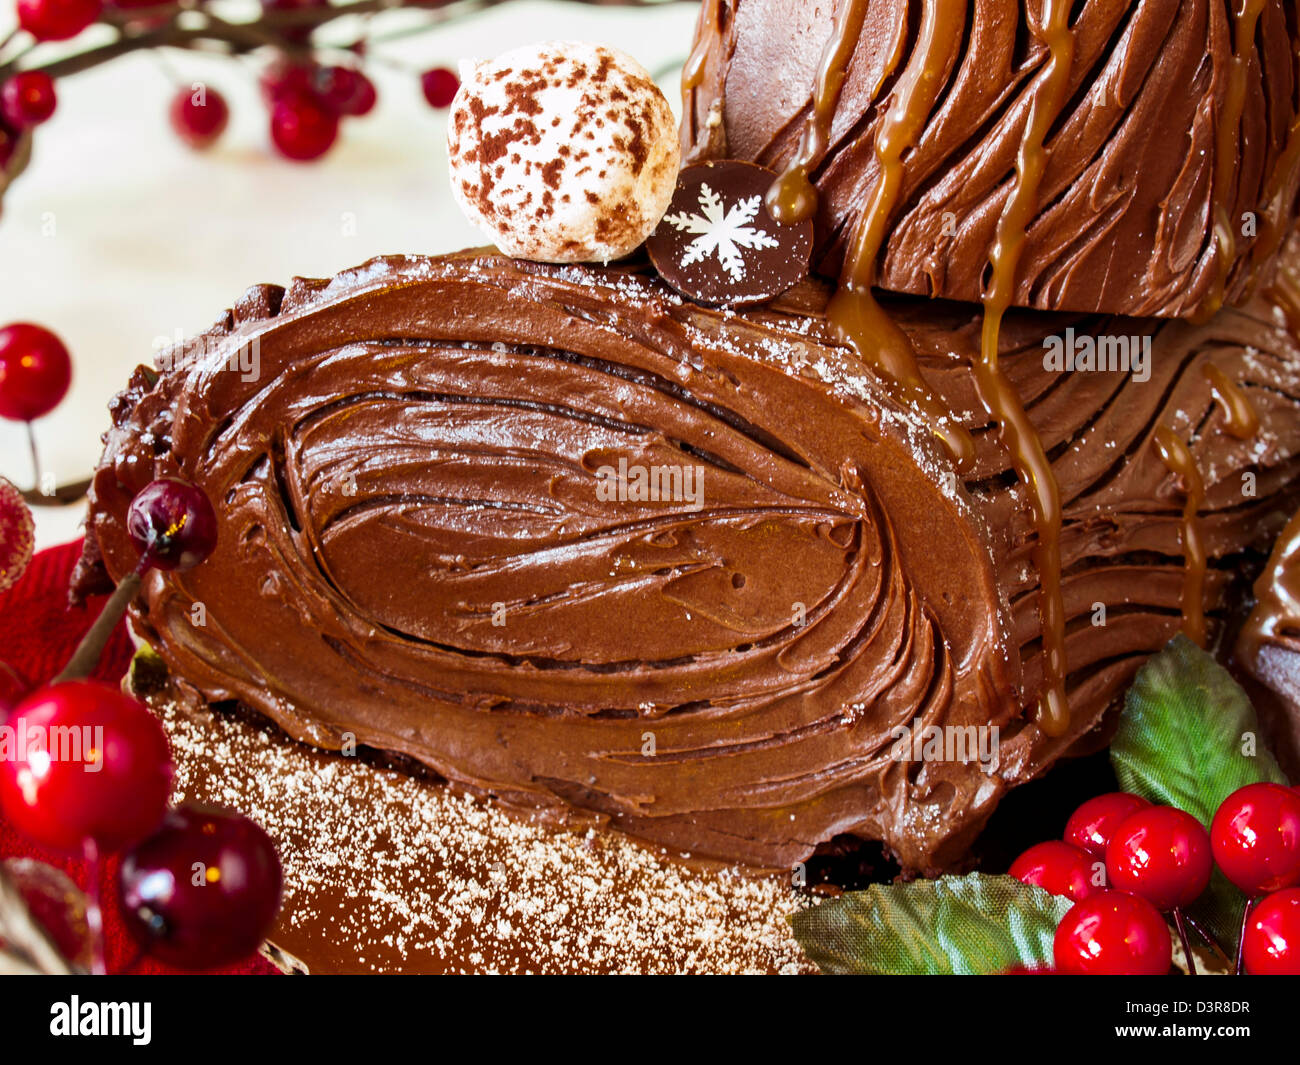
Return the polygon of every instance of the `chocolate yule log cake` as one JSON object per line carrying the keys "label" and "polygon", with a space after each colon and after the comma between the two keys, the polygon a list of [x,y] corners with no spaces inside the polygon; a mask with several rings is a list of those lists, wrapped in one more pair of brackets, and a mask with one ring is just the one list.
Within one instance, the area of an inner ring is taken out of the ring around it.
{"label": "chocolate yule log cake", "polygon": [[193,481],[217,509],[216,551],[192,570],[147,572],[132,609],[134,631],[158,654],[185,709],[236,702],[319,749],[373,748],[419,764],[460,790],[559,825],[606,826],[675,854],[776,869],[878,840],[909,873],[961,867],[1001,798],[1062,759],[1103,746],[1135,671],[1180,632],[1203,647],[1229,647],[1268,684],[1294,647],[1294,525],[1265,563],[1300,501],[1300,238],[1292,237],[1300,185],[1300,30],[1291,4],[975,2],[707,0],[684,76],[683,166],[667,103],[637,62],[600,46],[550,41],[471,66],[447,120],[452,191],[500,251],[379,258],[331,278],[252,287],[210,331],[160,354],[114,401],[74,590],[99,591],[138,566],[125,515],[134,495],[159,476]]}
{"label": "chocolate yule log cake", "polygon": [[[1010,302],[1033,308],[1184,317],[1235,301],[1272,272],[1272,257],[1296,219],[1297,161],[1300,156],[1300,18],[1288,0],[1153,0],[1135,5],[1124,0],[843,0],[831,5],[792,0],[704,0],[686,83],[683,147],[689,157],[752,160],[783,173],[774,197],[787,215],[810,214],[817,222],[816,268],[831,279],[869,266],[878,285],[899,292],[980,301],[988,283],[985,271],[1002,214],[1016,194],[1010,176],[1023,145],[1041,174],[1036,202],[1025,213],[1025,237]],[[1037,123],[1044,136],[1026,139]]]}
{"label": "chocolate yule log cake", "polygon": [[[195,570],[147,575],[134,622],[195,701],[239,700],[311,744],[335,749],[349,740],[416,758],[459,786],[558,814],[573,809],[673,850],[776,867],[803,859],[836,835],[884,840],[907,867],[933,870],[957,860],[1005,790],[1032,777],[1097,723],[1143,659],[1182,627],[1214,626],[1245,549],[1266,548],[1296,503],[1300,462],[1300,344],[1265,296],[1200,326],[1151,320],[1010,313],[1002,330],[1002,360],[1051,456],[1065,511],[1061,543],[1067,625],[1069,727],[1049,738],[1033,720],[1044,673],[1030,512],[998,433],[976,399],[970,366],[979,348],[979,310],[900,299],[887,307],[921,355],[926,377],[975,438],[975,462],[961,478],[918,415],[903,408],[828,335],[824,291],[808,285],[774,308],[739,314],[700,308],[636,268],[550,267],[486,254],[377,260],[331,280],[252,288],[211,332],[166,354],[119,396],[96,477],[82,587],[129,572],[137,557],[123,520],[133,494],[158,475],[190,478],[220,505],[216,553]],[[931,726],[999,726],[997,763],[899,760],[896,731]],[[1081,348],[1122,336],[1150,349],[1145,373],[1060,373],[1044,365],[1055,336]],[[676,470],[682,491],[639,495],[618,470]],[[1194,504],[1159,452],[1164,446],[1187,466]],[[1204,558],[1183,556],[1191,525]],[[231,372],[256,350],[259,374]]]}

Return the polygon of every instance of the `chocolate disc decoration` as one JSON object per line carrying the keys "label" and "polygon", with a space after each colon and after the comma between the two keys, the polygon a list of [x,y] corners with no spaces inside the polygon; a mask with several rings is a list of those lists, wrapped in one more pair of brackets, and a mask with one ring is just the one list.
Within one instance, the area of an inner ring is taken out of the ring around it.
{"label": "chocolate disc decoration", "polygon": [[789,224],[778,223],[768,212],[764,197],[777,177],[771,170],[752,164],[724,159],[683,168],[669,210],[645,245],[656,270],[670,286],[691,299],[708,304],[734,306],[757,304],[776,297],[807,275],[814,229],[810,220]]}

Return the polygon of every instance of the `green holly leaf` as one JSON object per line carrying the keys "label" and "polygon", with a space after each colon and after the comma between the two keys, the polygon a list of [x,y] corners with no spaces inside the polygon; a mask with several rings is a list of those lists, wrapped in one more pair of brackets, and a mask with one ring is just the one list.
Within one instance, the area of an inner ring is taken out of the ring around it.
{"label": "green holly leaf", "polygon": [[794,934],[806,953],[826,974],[924,975],[1000,973],[1015,964],[1050,966],[1055,928],[1073,903],[1010,877],[976,874],[869,887],[863,891],[851,892],[798,913],[791,918]]}
{"label": "green holly leaf", "polygon": [[[1288,783],[1262,741],[1258,720],[1246,693],[1212,657],[1180,634],[1140,669],[1127,696],[1110,754],[1120,786],[1155,803],[1176,806],[1198,818],[1208,828],[1220,803],[1237,788],[1259,781]],[[1245,899],[1216,869],[1209,888],[1191,911],[1227,949],[1235,950]]]}

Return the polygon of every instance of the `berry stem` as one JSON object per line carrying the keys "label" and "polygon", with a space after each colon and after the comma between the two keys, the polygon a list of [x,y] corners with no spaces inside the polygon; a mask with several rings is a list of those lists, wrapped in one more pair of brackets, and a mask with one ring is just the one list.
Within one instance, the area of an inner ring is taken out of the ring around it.
{"label": "berry stem", "polygon": [[86,919],[91,938],[92,975],[107,975],[102,907],[102,883],[104,872],[103,862],[99,847],[93,839],[87,838],[83,843],[83,854],[87,870]]}
{"label": "berry stem", "polygon": [[25,423],[33,471],[33,482],[35,491],[39,494],[41,483],[41,467],[33,422],[29,420]]}
{"label": "berry stem", "polygon": [[1187,924],[1212,950],[1226,967],[1232,967],[1233,961],[1221,945],[1209,932],[1206,928],[1189,913],[1183,913],[1183,919]]}
{"label": "berry stem", "polygon": [[135,571],[124,576],[120,581],[98,617],[81,641],[62,671],[50,682],[54,684],[88,677],[98,665],[107,641],[139,589],[143,572],[147,567],[147,560],[143,557]]}
{"label": "berry stem", "polygon": [[39,490],[39,486],[21,492],[23,500],[30,506],[58,506],[76,502],[84,498],[90,486],[90,479],[84,479],[57,486],[50,495],[45,495]]}
{"label": "berry stem", "polygon": [[1187,931],[1185,916],[1181,907],[1175,907],[1172,911],[1177,932],[1184,954],[1187,963],[1189,976],[1199,975]]}
{"label": "berry stem", "polygon": [[1255,899],[1248,898],[1244,909],[1239,933],[1234,973],[1238,975],[1244,975],[1244,952],[1245,936],[1251,911],[1255,903]]}

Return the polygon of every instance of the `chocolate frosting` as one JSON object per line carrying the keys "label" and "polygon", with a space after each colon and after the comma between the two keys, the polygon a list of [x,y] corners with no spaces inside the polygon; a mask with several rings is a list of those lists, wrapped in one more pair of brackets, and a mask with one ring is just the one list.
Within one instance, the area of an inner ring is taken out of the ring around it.
{"label": "chocolate frosting", "polygon": [[[828,338],[822,289],[805,285],[778,308],[739,314],[694,306],[636,268],[560,268],[469,252],[448,258],[382,258],[328,280],[252,288],[210,333],[160,357],[160,372],[139,370],[115,405],[95,479],[82,587],[130,571],[137,559],[122,520],[132,494],[160,474],[190,477],[214,500],[220,524],[216,554],[192,571],[147,575],[133,624],[199,700],[239,700],[316,746],[366,745],[414,757],[458,785],[543,814],[590,817],[681,852],[764,865],[789,865],[842,833],[885,841],[909,869],[934,870],[957,861],[1005,789],[1034,776],[1097,724],[1140,662],[1179,629],[1184,588],[1182,492],[1151,443],[1159,423],[1180,432],[1207,482],[1199,529],[1210,561],[1203,593],[1212,628],[1244,549],[1265,545],[1295,503],[1300,459],[1300,346],[1264,296],[1205,325],[1012,312],[1002,330],[1002,360],[1050,454],[1061,491],[1071,729],[1049,740],[1030,719],[1042,677],[1029,507],[995,427],[977,402],[969,364],[979,351],[979,309],[898,299],[888,307],[918,351],[927,380],[975,436],[975,464],[960,478],[928,429]],[[1069,327],[1079,336],[1152,338],[1151,378],[1044,369],[1044,339]],[[906,763],[890,757],[899,725],[998,726],[1001,754],[995,772],[955,760]],[[694,470],[699,499],[607,498],[602,470]],[[1207,365],[1251,397],[1259,427],[1248,440],[1227,433]],[[256,343],[260,373],[241,373],[237,355]]]}
{"label": "chocolate frosting", "polygon": [[[1013,303],[1028,308],[1186,317],[1240,299],[1256,281],[1268,281],[1273,257],[1300,210],[1300,24],[1293,4],[1272,0],[1226,5],[1218,0],[1087,0],[1074,6],[1068,101],[1049,133],[1040,198],[1018,266]],[[894,291],[977,301],[1039,81],[1049,61],[1048,48],[1028,26],[1029,11],[1043,6],[1012,0],[974,0],[929,60],[944,84],[913,148],[906,154],[878,262],[877,284]],[[780,170],[792,161],[813,108],[817,72],[847,0],[825,5],[793,0],[707,0],[702,9],[695,52],[687,75],[682,144],[692,159],[733,157]],[[897,81],[914,52],[923,0],[862,0],[866,10],[821,150],[814,152],[809,173],[818,196],[814,261],[825,276],[838,277],[858,219],[882,176],[875,137]]]}

